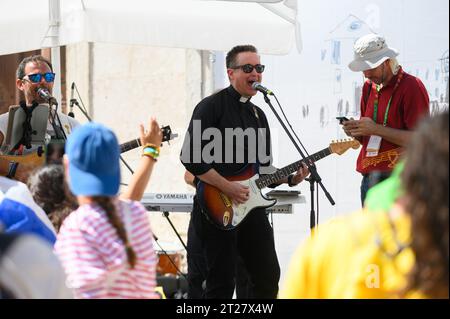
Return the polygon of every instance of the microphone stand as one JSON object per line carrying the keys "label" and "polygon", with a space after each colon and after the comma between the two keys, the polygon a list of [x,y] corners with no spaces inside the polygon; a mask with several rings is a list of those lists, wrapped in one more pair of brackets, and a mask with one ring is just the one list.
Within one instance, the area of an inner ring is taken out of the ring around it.
{"label": "microphone stand", "polygon": [[[74,98],[70,100],[70,104],[72,105],[76,105],[82,113],[88,120],[90,122],[92,122],[92,120],[90,116],[88,114],[83,105],[83,107],[81,107],[76,98]],[[134,172],[132,169],[121,155],[119,155],[120,159],[122,162],[128,169],[131,173],[132,174],[134,174]],[[77,89],[77,93],[78,95],[78,91]]]}
{"label": "microphone stand", "polygon": [[285,124],[280,117],[273,106],[266,92],[263,92],[265,102],[268,104],[274,114],[277,118],[286,133],[290,139],[301,156],[304,162],[308,168],[310,172],[310,176],[308,179],[310,183],[311,199],[310,225],[311,231],[316,225],[315,221],[316,221],[314,206],[314,183],[317,183],[321,187],[325,194],[328,200],[330,201],[331,205],[336,205],[333,199],[322,183],[322,180],[318,173],[315,165],[310,163],[306,158],[304,154],[297,143],[292,136],[291,132],[287,128]]}
{"label": "microphone stand", "polygon": [[[51,121],[50,121],[52,126],[55,133],[56,139],[60,139],[60,132],[62,132],[63,140],[67,140],[67,137],[65,133],[61,122],[59,117],[57,113],[58,107],[58,103],[56,99],[52,97],[51,97],[47,99],[47,101],[49,105],[49,112]],[[55,109],[52,108],[53,104],[55,107]],[[58,122],[57,124],[56,121],[57,118]],[[58,129],[58,124],[59,122],[59,127]],[[51,113],[55,112],[54,113],[54,114]]]}

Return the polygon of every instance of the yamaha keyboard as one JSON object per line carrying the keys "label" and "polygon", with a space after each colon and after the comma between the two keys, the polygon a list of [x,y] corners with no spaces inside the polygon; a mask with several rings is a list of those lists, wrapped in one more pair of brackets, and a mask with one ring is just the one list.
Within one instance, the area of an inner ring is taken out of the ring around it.
{"label": "yamaha keyboard", "polygon": [[171,212],[192,212],[194,194],[182,193],[145,193],[142,198],[141,202],[148,211]]}
{"label": "yamaha keyboard", "polygon": [[[167,212],[192,212],[194,194],[186,193],[145,193],[141,201],[143,205],[148,211]],[[299,192],[293,191],[278,191],[272,193],[272,196],[270,191],[266,196],[277,199],[277,203],[272,207],[265,210],[269,213],[286,214],[292,214],[292,204],[302,203],[306,202],[304,198]]]}

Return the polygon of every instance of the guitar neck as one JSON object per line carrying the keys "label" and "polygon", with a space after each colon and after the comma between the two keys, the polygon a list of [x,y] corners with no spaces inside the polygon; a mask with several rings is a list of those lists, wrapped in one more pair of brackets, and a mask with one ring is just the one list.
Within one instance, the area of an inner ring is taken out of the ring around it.
{"label": "guitar neck", "polygon": [[139,139],[133,139],[133,140],[120,144],[120,153],[123,153],[136,148],[142,145]]}
{"label": "guitar neck", "polygon": [[[277,170],[275,173],[262,176],[256,180],[256,184],[260,190],[283,179],[288,177],[292,173],[296,172],[304,161],[300,160],[282,168]],[[313,163],[331,154],[332,153],[329,147],[313,154],[306,158],[307,161],[311,160]]]}
{"label": "guitar neck", "polygon": [[[136,148],[140,146],[142,146],[141,142],[139,138],[138,138],[131,140],[122,144],[120,144],[120,153],[123,153]],[[162,141],[163,142],[167,142],[173,139],[173,138],[177,137],[177,134],[172,134],[172,132],[170,126],[165,126],[161,128],[162,136],[163,134]]]}

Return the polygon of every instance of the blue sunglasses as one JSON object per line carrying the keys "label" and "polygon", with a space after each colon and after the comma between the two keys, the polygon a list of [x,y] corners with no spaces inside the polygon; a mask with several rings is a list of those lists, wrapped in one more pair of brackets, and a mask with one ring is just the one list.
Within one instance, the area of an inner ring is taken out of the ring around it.
{"label": "blue sunglasses", "polygon": [[55,82],[54,81],[55,77],[55,73],[50,72],[46,72],[48,73],[40,74],[41,73],[31,74],[27,75],[28,78],[30,82],[35,83],[40,83],[43,77],[47,83]]}

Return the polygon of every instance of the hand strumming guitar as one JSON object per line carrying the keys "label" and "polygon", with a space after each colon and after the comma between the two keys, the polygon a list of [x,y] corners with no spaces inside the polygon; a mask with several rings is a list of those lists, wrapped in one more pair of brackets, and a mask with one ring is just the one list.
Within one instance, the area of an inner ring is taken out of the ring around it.
{"label": "hand strumming guitar", "polygon": [[222,190],[224,194],[228,196],[235,204],[241,204],[246,202],[249,198],[249,191],[250,193],[249,187],[243,185],[238,182],[230,181],[225,186]]}

